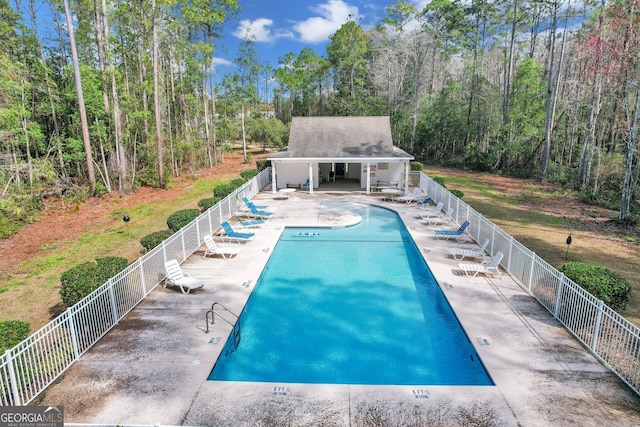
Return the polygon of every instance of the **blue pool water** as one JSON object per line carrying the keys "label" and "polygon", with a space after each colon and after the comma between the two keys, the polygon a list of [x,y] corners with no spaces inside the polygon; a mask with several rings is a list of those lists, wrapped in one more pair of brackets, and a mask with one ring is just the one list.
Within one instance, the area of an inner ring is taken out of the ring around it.
{"label": "blue pool water", "polygon": [[339,206],[362,215],[359,225],[338,229],[322,228],[289,228],[285,229],[241,315],[241,342],[236,350],[232,351],[232,342],[227,342],[210,376],[209,380],[260,382],[405,385],[493,385],[492,381],[401,220],[395,212],[365,204],[343,203]]}

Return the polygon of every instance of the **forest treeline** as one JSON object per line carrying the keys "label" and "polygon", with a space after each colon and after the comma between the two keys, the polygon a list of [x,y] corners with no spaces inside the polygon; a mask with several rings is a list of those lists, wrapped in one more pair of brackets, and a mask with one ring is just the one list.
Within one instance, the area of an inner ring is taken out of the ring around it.
{"label": "forest treeline", "polygon": [[[230,147],[240,144],[249,162],[248,141],[274,147],[286,145],[291,117],[318,115],[390,115],[394,143],[415,156],[417,161],[556,182],[579,191],[583,199],[619,210],[619,220],[634,222],[640,166],[637,151],[640,104],[640,0],[617,0],[601,3],[539,0],[433,0],[421,11],[405,0],[388,5],[386,19],[368,32],[353,18],[332,35],[324,56],[309,48],[283,55],[275,65],[261,61],[250,33],[240,43],[232,71],[219,77],[212,63],[226,24],[241,11],[237,0],[153,0],[136,2],[96,0],[0,1],[0,180],[3,190],[0,202],[0,235],[9,234],[17,222],[26,221],[49,195],[79,198],[115,191],[125,192],[142,185],[164,187],[169,177],[216,165]],[[44,6],[50,7],[50,22],[57,30],[54,40],[40,35],[38,14]]]}

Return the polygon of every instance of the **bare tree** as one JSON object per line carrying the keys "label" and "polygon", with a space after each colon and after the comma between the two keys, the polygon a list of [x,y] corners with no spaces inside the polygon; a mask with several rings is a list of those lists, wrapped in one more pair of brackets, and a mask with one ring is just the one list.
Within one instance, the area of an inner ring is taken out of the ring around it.
{"label": "bare tree", "polygon": [[87,171],[90,187],[91,194],[94,195],[96,191],[96,182],[90,138],[86,112],[84,100],[80,70],[72,20],[68,0],[63,1],[71,51],[78,105],[81,123],[83,145],[86,157]]}

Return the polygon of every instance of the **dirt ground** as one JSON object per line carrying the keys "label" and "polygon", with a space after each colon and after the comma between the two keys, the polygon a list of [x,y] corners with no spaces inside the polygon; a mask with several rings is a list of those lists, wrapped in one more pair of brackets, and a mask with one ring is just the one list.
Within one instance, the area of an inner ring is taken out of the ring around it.
{"label": "dirt ground", "polygon": [[[112,213],[116,209],[121,210],[134,207],[144,203],[167,201],[185,195],[192,183],[191,175],[185,175],[175,180],[168,189],[140,188],[130,194],[122,195],[116,193],[89,199],[78,207],[49,199],[47,203],[48,208],[39,215],[36,221],[22,228],[17,234],[5,239],[0,239],[0,276],[7,280],[18,278],[23,280],[30,275],[25,266],[26,261],[47,255],[52,247],[64,247],[86,234],[90,229],[104,229],[113,222]],[[45,285],[37,276],[26,280],[27,283],[4,293],[0,292],[0,320],[21,320],[29,322],[33,331],[43,326],[64,309],[59,296],[59,280],[56,286]],[[244,164],[241,152],[225,153],[225,161],[212,168],[198,171],[199,176],[213,175],[217,177],[229,176],[234,179],[241,170],[255,168],[255,164]],[[254,160],[265,156],[253,155]],[[0,289],[5,287],[0,283]]]}
{"label": "dirt ground", "polygon": [[[592,262],[605,266],[626,276],[634,285],[634,294],[625,315],[636,324],[640,324],[640,234],[637,227],[625,228],[610,220],[615,217],[615,212],[583,204],[573,197],[568,196],[552,186],[541,186],[530,181],[444,169],[428,168],[427,173],[448,176],[471,177],[472,186],[465,187],[457,184],[447,185],[448,189],[459,189],[464,192],[464,200],[551,264],[557,266],[566,260]],[[167,190],[143,188],[125,196],[115,195],[91,199],[77,208],[50,207],[40,215],[37,221],[24,227],[15,236],[0,240],[0,274],[5,280],[24,273],[21,269],[25,261],[45,254],[47,246],[60,246],[86,233],[88,223],[99,228],[112,220],[110,214],[116,208],[121,209],[155,201],[169,200],[184,194],[192,183],[190,178],[180,178]],[[34,330],[48,322],[54,311],[52,307],[60,304],[57,289],[47,289],[39,298],[30,296],[32,306],[23,311],[23,320],[30,321]],[[225,162],[211,169],[199,171],[201,175],[223,176],[254,167],[242,163],[241,153],[227,153]],[[476,186],[489,187],[508,201],[508,206],[501,209]],[[543,212],[551,225],[532,225],[526,219],[526,212]],[[570,232],[573,239],[568,258],[565,240]],[[9,308],[4,304],[3,311],[19,312],[15,307]],[[119,198],[117,206],[110,202],[110,198]],[[42,292],[36,286],[29,293]],[[6,319],[7,312],[0,317]]]}
{"label": "dirt ground", "polygon": [[[430,167],[424,171],[431,176],[443,176],[445,185],[449,190],[456,189],[463,191],[463,200],[554,267],[568,261],[586,262],[601,265],[626,277],[634,287],[624,316],[640,326],[640,227],[620,225],[616,220],[618,212],[583,203],[575,196],[552,184],[540,184],[533,180],[517,179],[481,173]],[[456,176],[471,184],[457,184]],[[568,235],[572,237],[570,246],[566,244]],[[487,188],[491,189],[491,196],[487,196]]]}

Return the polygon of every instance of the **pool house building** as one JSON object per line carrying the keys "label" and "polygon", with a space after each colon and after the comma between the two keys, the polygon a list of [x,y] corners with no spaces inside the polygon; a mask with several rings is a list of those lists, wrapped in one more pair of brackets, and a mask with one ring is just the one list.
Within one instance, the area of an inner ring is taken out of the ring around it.
{"label": "pool house building", "polygon": [[325,183],[339,182],[350,183],[359,183],[360,189],[368,193],[373,189],[382,186],[407,187],[409,171],[409,162],[415,158],[393,144],[390,121],[388,116],[376,116],[372,117],[293,117],[288,145],[285,149],[270,156],[272,171],[273,192],[289,187],[307,189],[312,193]]}

